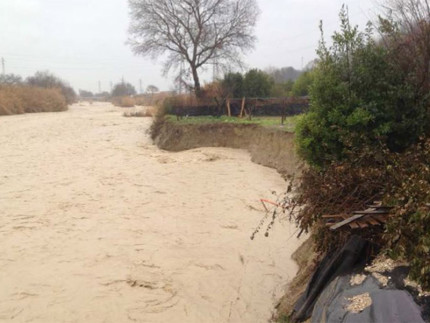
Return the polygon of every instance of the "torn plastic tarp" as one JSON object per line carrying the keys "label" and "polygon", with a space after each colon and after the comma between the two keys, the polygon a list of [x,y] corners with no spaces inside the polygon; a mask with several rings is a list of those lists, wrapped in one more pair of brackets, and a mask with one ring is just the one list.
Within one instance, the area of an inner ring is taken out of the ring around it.
{"label": "torn plastic tarp", "polygon": [[[368,276],[362,284],[354,286],[350,285],[351,275],[341,277],[338,277],[327,286],[316,302],[312,315],[311,322],[350,323],[419,323],[424,322],[421,316],[420,309],[408,292],[404,290],[392,289],[381,289],[380,283],[373,276]],[[364,294],[369,294],[371,302],[356,314],[348,309],[351,304],[351,300],[355,297]]]}

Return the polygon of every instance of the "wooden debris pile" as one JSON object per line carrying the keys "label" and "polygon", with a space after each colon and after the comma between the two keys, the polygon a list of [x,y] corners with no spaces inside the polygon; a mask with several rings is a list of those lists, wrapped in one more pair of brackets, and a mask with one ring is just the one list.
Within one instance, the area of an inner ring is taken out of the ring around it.
{"label": "wooden debris pile", "polygon": [[330,230],[336,230],[340,228],[348,227],[351,229],[362,229],[367,228],[371,226],[377,226],[384,225],[388,221],[392,207],[383,206],[381,202],[375,202],[371,205],[367,205],[367,209],[360,211],[356,211],[351,214],[323,215],[322,218],[326,220],[326,225],[330,227]]}

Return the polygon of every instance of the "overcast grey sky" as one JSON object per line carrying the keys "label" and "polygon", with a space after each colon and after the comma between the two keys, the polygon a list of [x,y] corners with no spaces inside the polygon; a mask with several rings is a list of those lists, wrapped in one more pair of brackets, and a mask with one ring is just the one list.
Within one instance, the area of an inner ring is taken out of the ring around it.
{"label": "overcast grey sky", "polygon": [[[134,56],[126,44],[129,21],[127,0],[0,0],[0,57],[4,57],[6,64],[6,73],[15,73],[25,77],[33,74],[38,70],[48,70],[66,80],[76,89],[98,91],[98,81],[100,81],[102,90],[110,91],[110,82],[116,83],[122,78],[131,83],[139,90],[139,79],[142,79],[144,89],[151,83],[163,90],[170,90],[173,76],[162,77],[161,64],[148,58]],[[326,37],[338,26],[338,13],[343,2],[348,5],[352,22],[364,28],[366,22],[375,16],[377,8],[374,0],[257,0],[261,10],[261,15],[256,28],[257,41],[255,50],[246,57],[247,66],[263,69],[269,66],[281,67],[290,66],[301,69],[302,59],[306,63],[316,57],[315,51],[319,38],[318,24],[320,19],[324,21]],[[207,72],[206,79],[211,78]]]}

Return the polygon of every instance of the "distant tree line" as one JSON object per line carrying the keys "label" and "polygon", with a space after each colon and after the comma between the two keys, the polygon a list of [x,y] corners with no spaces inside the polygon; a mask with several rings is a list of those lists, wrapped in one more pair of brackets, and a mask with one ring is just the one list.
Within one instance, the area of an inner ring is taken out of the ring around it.
{"label": "distant tree line", "polygon": [[257,69],[252,69],[244,74],[238,72],[226,74],[220,82],[222,87],[228,92],[227,96],[236,98],[245,97],[279,97],[302,96],[307,96],[313,80],[313,74],[312,70],[306,71],[298,71],[291,67],[287,67],[278,69],[272,67],[265,71]]}

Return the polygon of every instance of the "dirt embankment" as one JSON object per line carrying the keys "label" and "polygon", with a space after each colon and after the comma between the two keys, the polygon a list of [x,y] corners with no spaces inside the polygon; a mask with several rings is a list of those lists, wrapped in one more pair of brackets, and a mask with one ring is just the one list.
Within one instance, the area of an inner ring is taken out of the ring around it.
{"label": "dirt embankment", "polygon": [[249,124],[229,124],[225,123],[211,124],[176,124],[171,122],[167,122],[162,125],[158,135],[155,139],[155,143],[162,149],[170,151],[181,151],[201,147],[222,147],[246,149],[250,152],[253,162],[258,164],[276,169],[281,174],[284,176],[292,175],[298,171],[299,160],[295,152],[294,141],[294,134],[279,130],[266,128],[257,125]]}

